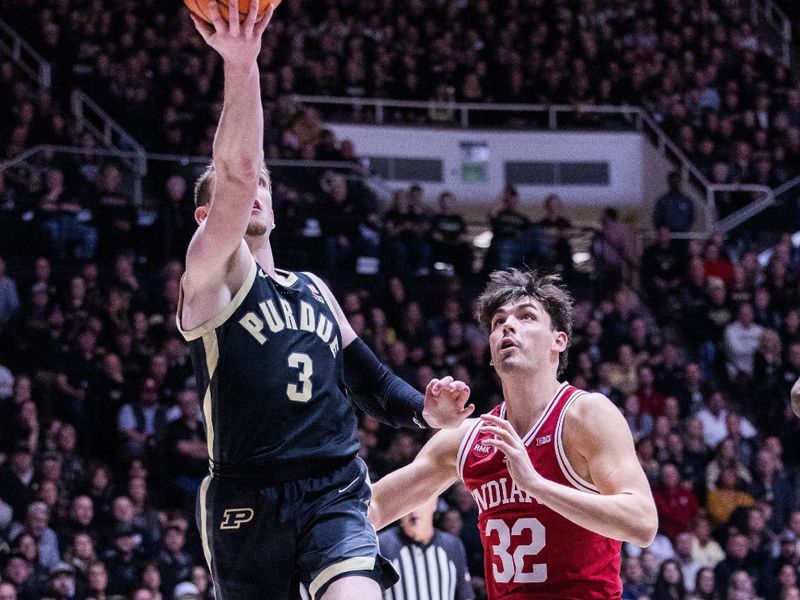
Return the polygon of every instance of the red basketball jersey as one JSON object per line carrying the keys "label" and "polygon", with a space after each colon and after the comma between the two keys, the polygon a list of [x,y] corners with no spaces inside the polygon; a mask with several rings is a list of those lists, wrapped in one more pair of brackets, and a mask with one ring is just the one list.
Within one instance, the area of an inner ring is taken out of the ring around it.
{"label": "red basketball jersey", "polygon": [[[468,432],[461,444],[458,455],[459,474],[479,506],[479,527],[483,544],[486,584],[489,600],[555,599],[564,600],[612,599],[621,597],[620,560],[621,543],[594,533],[570,521],[534,499],[515,485],[503,461],[504,454],[482,443],[489,434],[483,431],[480,419]],[[558,390],[532,429],[522,437],[534,467],[546,479],[593,494],[599,493],[596,487],[580,477],[568,462],[562,443],[562,429],[566,412],[577,396],[586,393],[564,382]],[[492,413],[505,418],[505,404],[495,408]]]}

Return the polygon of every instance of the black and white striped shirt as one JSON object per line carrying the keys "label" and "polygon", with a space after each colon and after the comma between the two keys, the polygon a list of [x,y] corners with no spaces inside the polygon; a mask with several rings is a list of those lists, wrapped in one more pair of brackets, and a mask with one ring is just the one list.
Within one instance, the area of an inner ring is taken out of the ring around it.
{"label": "black and white striped shirt", "polygon": [[385,600],[464,600],[473,599],[474,595],[467,566],[465,550],[460,538],[436,529],[430,543],[422,545],[409,538],[398,526],[380,533],[379,540],[382,555],[391,562],[400,575],[400,581],[384,594]]}

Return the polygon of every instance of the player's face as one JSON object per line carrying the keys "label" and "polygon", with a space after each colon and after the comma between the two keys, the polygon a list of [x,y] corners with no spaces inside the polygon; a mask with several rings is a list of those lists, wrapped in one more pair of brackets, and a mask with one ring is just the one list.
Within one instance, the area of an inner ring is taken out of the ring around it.
{"label": "player's face", "polygon": [[493,315],[489,340],[492,362],[500,375],[521,370],[536,370],[548,364],[553,358],[550,353],[556,352],[555,360],[557,365],[557,354],[564,350],[567,340],[566,333],[552,330],[550,317],[540,302],[529,297],[524,297],[505,304]]}

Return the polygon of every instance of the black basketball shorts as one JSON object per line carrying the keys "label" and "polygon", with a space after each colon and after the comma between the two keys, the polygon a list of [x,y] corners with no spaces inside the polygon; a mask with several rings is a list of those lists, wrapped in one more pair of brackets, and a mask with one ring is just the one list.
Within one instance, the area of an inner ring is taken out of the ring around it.
{"label": "black basketball shorts", "polygon": [[324,476],[266,486],[207,477],[202,483],[198,497],[197,518],[205,555],[214,581],[216,600],[285,600],[297,597],[297,581],[302,582],[313,598],[319,598],[330,583],[344,576],[361,575],[374,579],[386,590],[399,579],[392,566],[380,556],[376,532],[367,518],[367,508],[371,495],[366,464],[357,458]]}

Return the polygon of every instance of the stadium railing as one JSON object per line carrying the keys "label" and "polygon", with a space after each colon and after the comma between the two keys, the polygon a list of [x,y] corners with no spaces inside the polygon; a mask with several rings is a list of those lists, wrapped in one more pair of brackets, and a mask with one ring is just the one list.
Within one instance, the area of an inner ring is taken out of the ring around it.
{"label": "stadium railing", "polygon": [[49,88],[52,82],[52,66],[7,24],[4,20],[0,19],[0,48],[10,56],[24,73],[39,83],[41,87]]}
{"label": "stadium railing", "polygon": [[790,66],[792,59],[792,41],[793,37],[791,21],[777,3],[772,0],[748,0],[751,22],[763,32],[768,34],[777,39],[778,43],[777,51],[784,64]]}

